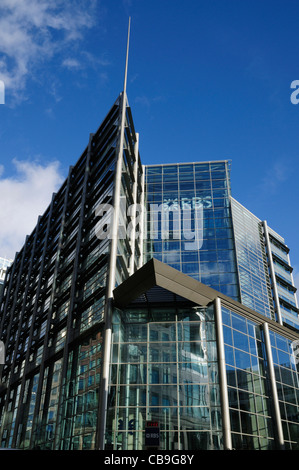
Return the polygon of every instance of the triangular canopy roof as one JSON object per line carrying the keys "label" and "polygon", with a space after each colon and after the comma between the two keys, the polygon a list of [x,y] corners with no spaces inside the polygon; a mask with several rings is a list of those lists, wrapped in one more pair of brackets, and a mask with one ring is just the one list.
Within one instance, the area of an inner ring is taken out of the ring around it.
{"label": "triangular canopy roof", "polygon": [[114,301],[114,305],[118,308],[125,308],[129,306],[147,302],[162,304],[181,301],[204,307],[214,302],[217,297],[221,299],[221,304],[233,309],[236,312],[252,320],[258,324],[262,324],[266,321],[271,325],[271,329],[292,339],[299,339],[298,331],[294,332],[290,328],[280,325],[275,321],[270,319],[223,294],[205,285],[183,273],[155,259],[152,259],[143,266],[113,291]]}
{"label": "triangular canopy roof", "polygon": [[186,300],[200,306],[206,306],[221,294],[215,290],[207,286],[179,271],[155,259],[152,259],[143,266],[113,291],[115,305],[121,308],[139,300],[140,302],[149,301],[155,302],[179,300]]}

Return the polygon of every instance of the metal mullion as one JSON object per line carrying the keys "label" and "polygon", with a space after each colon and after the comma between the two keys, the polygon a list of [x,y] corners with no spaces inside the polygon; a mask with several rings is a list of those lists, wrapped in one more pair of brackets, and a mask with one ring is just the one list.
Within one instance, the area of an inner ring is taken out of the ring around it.
{"label": "metal mullion", "polygon": [[126,104],[126,96],[124,91],[121,96],[119,107],[119,120],[120,124],[118,132],[118,142],[115,160],[116,164],[113,187],[113,206],[114,210],[112,226],[112,234],[110,242],[110,252],[108,262],[107,293],[104,318],[104,347],[102,365],[102,374],[100,386],[100,395],[98,413],[98,425],[96,441],[97,448],[101,450],[104,449],[108,392],[108,386],[110,367],[111,344],[112,328],[111,322],[112,308],[113,290],[115,286],[116,260],[117,256],[118,231],[119,217],[119,206],[121,182],[123,157],[124,125],[124,116]]}
{"label": "metal mullion", "polygon": [[[120,365],[120,337],[118,337],[118,342],[113,344],[117,344],[117,356],[116,371],[115,392],[115,400],[114,419],[115,423],[118,422],[117,418],[119,415],[119,407],[120,387],[120,382],[119,380],[121,363]],[[111,432],[115,431],[114,434],[113,439],[111,439],[112,443],[113,449],[115,449],[117,445],[117,434],[116,430],[111,429]]]}
{"label": "metal mullion", "polygon": [[134,271],[134,267],[135,263],[134,262],[135,252],[136,230],[136,215],[137,193],[137,181],[138,169],[138,165],[139,159],[138,161],[139,141],[139,134],[137,134],[136,139],[134,153],[135,153],[134,170],[134,175],[133,192],[132,190],[133,195],[134,213],[130,216],[132,216],[132,225],[131,242],[130,240],[131,246],[131,253],[129,269],[129,274],[132,275]]}
{"label": "metal mullion", "polygon": [[[14,311],[15,305],[16,305],[17,293],[19,287],[21,276],[22,271],[24,263],[25,253],[26,255],[26,250],[23,248],[22,256],[21,261],[19,267],[17,282],[17,284],[15,288],[15,292],[13,304],[13,309],[12,307],[11,311]],[[11,380],[11,374],[10,376],[10,380],[6,390],[6,398],[4,408],[6,411],[9,401],[9,397],[12,383]],[[10,328],[11,326],[12,320],[14,315],[10,315]],[[28,239],[27,235],[25,242],[26,243]]]}
{"label": "metal mullion", "polygon": [[146,223],[146,218],[145,197],[145,169],[146,168],[142,167],[143,172],[142,173],[142,180],[140,185],[141,187],[140,201],[140,205],[142,208],[142,212],[140,217],[139,228],[139,241],[140,253],[139,260],[137,264],[137,268],[139,268],[143,265],[144,261],[143,256],[144,258],[144,240],[146,240],[147,234],[147,230],[145,225]]}
{"label": "metal mullion", "polygon": [[267,368],[269,374],[269,378],[271,390],[272,394],[271,395],[273,406],[274,420],[274,424],[276,431],[276,439],[280,450],[284,450],[285,446],[283,430],[280,411],[279,400],[276,381],[275,370],[273,360],[271,344],[270,336],[269,331],[269,326],[267,322],[262,323],[262,328],[264,335],[264,344],[266,352]]}
{"label": "metal mullion", "polygon": [[127,139],[129,145],[130,151],[131,149],[131,154],[134,154],[134,141],[132,137],[131,130],[132,116],[127,115],[127,111],[129,107],[129,104],[126,108],[126,122],[125,127]]}
{"label": "metal mullion", "polygon": [[[55,291],[55,282],[57,274],[57,266],[59,262],[59,257],[58,255],[55,262],[54,273],[52,291],[50,304],[47,316],[47,326],[44,339],[43,351],[42,358],[40,366],[40,373],[36,396],[36,402],[32,422],[32,431],[30,439],[30,446],[34,441],[34,428],[35,424],[38,414],[40,405],[41,397],[41,393],[43,385],[44,374],[45,368],[45,360],[47,349],[48,334],[50,326],[50,321],[52,313],[53,296]],[[46,255],[48,247],[47,241],[48,241],[51,229],[51,223],[53,215],[55,208],[54,206],[57,195],[54,194],[52,200],[48,218],[47,229],[45,237],[45,241],[43,251],[40,270],[40,277],[38,283],[37,289],[36,302],[34,312],[34,320],[37,312],[38,299],[40,291],[41,285],[45,264],[46,259]],[[63,222],[63,216],[62,218],[60,232],[57,251],[59,251],[62,242],[61,237]],[[68,185],[67,183],[64,199],[66,199],[68,194]],[[68,180],[69,182],[72,167],[71,167]],[[27,361],[29,356],[29,350],[27,354]],[[34,324],[34,321],[31,323]]]}
{"label": "metal mullion", "polygon": [[271,286],[273,290],[273,295],[275,303],[275,305],[276,321],[281,325],[283,324],[281,312],[280,308],[279,295],[278,293],[274,266],[272,256],[272,252],[270,244],[270,237],[267,223],[266,221],[262,221],[263,230],[265,239],[266,250],[267,254],[270,273],[271,277],[270,278],[270,282],[272,279]]}
{"label": "metal mullion", "polygon": [[218,358],[219,376],[220,398],[221,402],[222,416],[223,439],[224,445],[224,450],[232,450],[231,428],[229,409],[229,404],[227,383],[226,368],[225,354],[223,332],[222,313],[221,304],[221,300],[218,296],[214,301],[215,315],[215,320]]}
{"label": "metal mullion", "polygon": [[[30,437],[30,444],[29,449],[32,444],[36,444],[34,436],[35,436],[35,430],[36,426],[35,424],[39,414],[40,409],[40,405],[42,397],[43,384],[44,380],[45,368],[43,363],[43,367],[41,370],[39,379],[36,403],[33,416],[31,436]],[[51,387],[48,386],[49,382],[52,383],[51,379],[52,379],[54,367],[54,362],[51,362],[48,367],[48,373],[46,379],[43,410],[41,420],[42,422],[48,411],[48,406],[50,401]]]}
{"label": "metal mullion", "polygon": [[[11,290],[14,290],[13,296],[12,307],[9,308],[10,312],[13,312],[15,308],[16,304],[17,294],[20,282],[22,272],[23,268],[25,253],[25,249],[23,249],[21,262],[18,266],[17,270],[14,262],[15,269],[14,267],[14,272],[17,272],[17,277],[16,286],[12,286],[13,279],[12,275],[11,278],[8,292],[6,305],[4,310],[3,321],[4,322],[7,317],[6,312],[6,308],[8,307],[10,296]],[[12,325],[14,319],[14,315],[9,314],[9,323],[7,333],[7,342],[9,339],[9,337]],[[27,242],[26,241],[28,237],[26,237],[25,243]]]}
{"label": "metal mullion", "polygon": [[[22,322],[24,315],[27,299],[28,292],[32,270],[37,240],[39,236],[39,226],[41,219],[39,216],[35,234],[33,244],[31,248],[31,255],[29,263],[29,268],[27,274],[27,278],[22,307],[21,312],[21,316],[18,329],[18,339],[20,336],[20,332],[22,328]],[[18,432],[19,422],[20,417],[23,411],[23,407],[19,406],[18,409],[15,421],[15,426],[14,435],[12,441],[12,447],[15,447]],[[25,360],[26,365],[29,356],[30,346],[32,338],[34,327],[34,322],[32,322],[31,325],[28,345]],[[20,404],[23,397],[25,382],[26,382],[24,373],[21,380],[20,397]],[[19,341],[16,341],[16,345],[15,349],[16,353]],[[12,363],[12,369],[13,369],[15,363]],[[23,371],[25,372],[25,367]]]}
{"label": "metal mullion", "polygon": [[178,319],[177,310],[176,313],[176,317],[175,315],[176,320],[175,324],[176,338],[175,342],[176,346],[176,362],[177,382],[177,424],[178,430],[177,428],[178,438],[178,450],[181,450],[181,439],[180,418],[180,385],[179,354],[178,345],[179,341],[178,328]]}
{"label": "metal mullion", "polygon": [[[67,371],[69,352],[69,347],[72,340],[72,333],[73,310],[75,302],[76,286],[76,282],[78,273],[79,257],[82,235],[82,229],[84,217],[87,189],[90,169],[89,166],[92,150],[93,134],[90,134],[88,148],[85,163],[85,172],[82,187],[81,209],[80,210],[78,234],[76,245],[76,253],[74,258],[73,273],[70,295],[70,301],[69,314],[67,318],[66,337],[63,353],[63,361],[61,375],[61,382],[59,386],[59,392],[58,411],[60,411],[62,405],[64,381],[66,377]],[[54,449],[57,444],[61,422],[57,419],[54,438]]]}
{"label": "metal mullion", "polygon": [[[47,348],[51,323],[51,318],[53,311],[53,306],[55,295],[55,290],[59,261],[59,256],[62,246],[62,237],[64,226],[70,184],[73,167],[71,166],[69,170],[63,202],[63,208],[59,233],[59,239],[57,247],[57,254],[54,267],[53,274],[54,275],[52,288],[51,299],[47,317],[47,325],[44,340],[44,345],[42,358],[40,368],[40,377],[37,392],[36,404],[33,417],[32,430],[30,441],[30,445],[32,445],[34,441],[34,428],[39,412],[41,397],[41,393],[43,385],[45,366],[45,362],[47,355]],[[51,227],[51,221],[55,210],[54,205],[55,201],[55,197],[53,197],[50,216],[49,215],[46,239],[47,240],[49,236]],[[48,249],[47,243],[45,243],[43,257],[41,265],[41,272],[43,272],[46,257],[47,247]],[[49,392],[46,388],[45,395],[47,396]],[[38,293],[40,288],[40,281],[38,287]],[[53,367],[52,362],[49,366]]]}
{"label": "metal mullion", "polygon": [[150,362],[149,360],[150,356],[150,324],[148,320],[147,325],[147,352],[146,371],[146,400],[145,404],[146,408],[146,419],[149,419],[149,415],[150,401],[150,396],[149,377],[149,370],[151,366],[152,368],[152,362],[150,366]]}
{"label": "metal mullion", "polygon": [[[25,356],[25,361],[24,374],[22,378],[21,385],[21,397],[23,397],[25,387],[27,378],[26,374],[27,366],[29,362],[30,352],[32,341],[33,333],[35,325],[35,321],[37,313],[38,306],[39,296],[41,289],[41,285],[44,279],[42,274],[43,272],[43,268],[45,257],[46,250],[47,246],[46,243],[44,243],[41,262],[39,270],[40,274],[36,291],[36,296],[35,303],[32,315],[33,319],[30,326],[29,338],[27,350]],[[51,216],[54,197],[53,194],[50,210],[48,214],[48,218],[47,227],[44,237],[47,240],[49,232]],[[17,416],[16,424],[19,421],[17,420],[22,419],[22,414]],[[26,302],[27,293],[26,291],[24,298]],[[39,383],[41,379],[41,375],[39,381]],[[38,401],[38,394],[37,399]]]}
{"label": "metal mullion", "polygon": [[[2,334],[5,321],[7,319],[7,315],[5,315],[9,301],[10,297],[10,294],[12,286],[13,278],[16,268],[16,263],[14,262],[11,269],[9,283],[8,287],[5,301],[5,305],[3,311],[4,312],[3,317],[1,321],[0,328],[0,338]],[[11,324],[12,320],[12,316],[10,314],[9,319],[9,323],[7,331],[7,338],[10,331]],[[4,284],[3,290],[3,294],[4,296],[4,291],[6,287],[6,284]],[[3,295],[1,301],[2,304],[3,299]]]}
{"label": "metal mullion", "polygon": [[[114,125],[115,119],[117,119],[118,114],[117,112],[119,105],[119,96],[110,110],[108,114],[100,126],[100,128],[95,132],[94,136],[97,143],[97,145],[101,145],[102,142],[106,142],[107,135],[113,127],[117,127]],[[98,150],[96,147],[96,151]]]}

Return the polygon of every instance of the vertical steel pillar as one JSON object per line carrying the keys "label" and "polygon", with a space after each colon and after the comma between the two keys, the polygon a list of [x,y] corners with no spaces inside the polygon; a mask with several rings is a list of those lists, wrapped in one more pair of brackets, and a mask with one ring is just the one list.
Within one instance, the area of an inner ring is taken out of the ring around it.
{"label": "vertical steel pillar", "polygon": [[123,159],[124,143],[124,135],[127,99],[126,92],[128,64],[130,29],[130,18],[129,20],[126,58],[124,84],[124,89],[122,94],[120,103],[121,109],[118,148],[115,177],[114,182],[113,207],[113,217],[109,265],[108,269],[107,298],[105,309],[104,347],[103,355],[99,410],[98,417],[98,432],[97,445],[100,451],[105,449],[105,438],[106,422],[110,364],[112,332],[112,305],[113,291],[115,287],[117,256],[118,235],[119,225],[120,205],[121,183]]}
{"label": "vertical steel pillar", "polygon": [[221,305],[221,301],[218,296],[215,301],[216,336],[217,340],[218,361],[220,384],[221,407],[222,409],[223,434],[224,442],[224,450],[232,450],[231,430],[229,410],[228,392],[227,385],[227,381],[225,361],[224,341],[223,336],[222,318]]}
{"label": "vertical steel pillar", "polygon": [[145,201],[145,168],[146,167],[142,166],[143,173],[142,174],[142,182],[141,180],[142,191],[140,201],[140,205],[142,209],[139,226],[139,235],[140,253],[140,257],[138,265],[138,269],[139,268],[144,264],[144,244],[146,240],[147,235],[147,231],[145,227],[145,225],[147,222],[146,212]]}
{"label": "vertical steel pillar", "polygon": [[268,370],[270,378],[270,382],[272,394],[273,406],[277,435],[278,445],[280,450],[284,450],[284,439],[281,418],[277,389],[276,385],[275,372],[273,363],[273,359],[270,339],[268,323],[266,321],[262,326],[264,334],[265,345],[266,351]]}

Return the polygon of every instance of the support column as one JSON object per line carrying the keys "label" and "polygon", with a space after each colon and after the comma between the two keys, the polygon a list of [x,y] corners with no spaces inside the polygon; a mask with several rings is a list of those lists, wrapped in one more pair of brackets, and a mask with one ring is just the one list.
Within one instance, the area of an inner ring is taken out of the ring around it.
{"label": "support column", "polygon": [[223,430],[224,450],[232,450],[231,430],[229,410],[229,406],[227,386],[227,381],[225,361],[225,357],[224,344],[222,322],[221,301],[218,296],[215,301],[215,316],[218,359],[219,374],[220,390],[221,402],[222,414]]}
{"label": "support column", "polygon": [[144,245],[147,239],[147,230],[145,230],[145,225],[147,221],[145,202],[145,166],[142,166],[142,182],[141,180],[142,191],[140,201],[140,205],[142,209],[139,226],[140,231],[139,232],[140,257],[138,265],[138,269],[142,267],[144,263]]}
{"label": "support column", "polygon": [[110,362],[112,338],[112,324],[113,302],[113,291],[116,286],[117,260],[117,254],[119,231],[119,221],[121,213],[120,201],[122,180],[123,160],[123,156],[125,140],[125,132],[127,101],[127,93],[126,95],[128,67],[130,31],[131,18],[129,18],[127,41],[125,70],[123,91],[120,97],[120,118],[119,125],[118,144],[116,152],[116,165],[114,182],[113,205],[113,217],[108,271],[107,290],[107,297],[105,309],[104,346],[102,368],[102,375],[100,389],[99,409],[98,418],[99,416],[98,434],[96,446],[100,450],[104,450],[105,446],[105,438],[107,414],[107,407],[110,367]]}
{"label": "support column", "polygon": [[112,333],[112,316],[113,308],[112,304],[113,298],[113,291],[115,287],[117,252],[119,224],[120,208],[121,182],[123,159],[125,126],[127,99],[126,92],[130,30],[130,22],[129,20],[126,60],[125,70],[124,87],[120,100],[120,121],[118,143],[116,158],[116,168],[114,182],[113,207],[113,212],[112,233],[111,238],[107,288],[107,298],[105,310],[104,346],[102,368],[102,374],[100,390],[100,400],[98,418],[98,429],[97,448],[104,451],[105,445],[105,437],[107,414],[107,407],[109,380]]}
{"label": "support column", "polygon": [[268,323],[265,322],[262,326],[264,334],[267,362],[270,379],[270,383],[272,395],[274,415],[276,427],[279,449],[282,450],[284,449],[284,439],[281,418],[277,389],[276,385],[275,372],[273,363],[273,359],[270,339]]}

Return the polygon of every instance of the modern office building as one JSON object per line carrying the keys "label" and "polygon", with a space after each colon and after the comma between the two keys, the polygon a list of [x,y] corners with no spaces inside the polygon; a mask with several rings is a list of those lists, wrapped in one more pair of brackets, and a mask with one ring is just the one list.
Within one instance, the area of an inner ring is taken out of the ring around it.
{"label": "modern office building", "polygon": [[237,449],[299,449],[299,389],[297,351],[299,336],[298,310],[288,250],[284,239],[232,198],[230,184],[230,162],[224,161],[142,166],[139,154],[139,137],[135,129],[125,90],[118,98],[96,132],[91,134],[86,148],[46,210],[7,271],[0,306],[0,340],[4,342],[6,355],[1,375],[0,396],[0,446],[5,448],[78,450],[85,449],[141,450],[149,447],[146,430],[149,424],[155,424],[155,434],[159,436],[158,448],[162,450]]}
{"label": "modern office building", "polygon": [[153,165],[145,167],[145,188],[147,208],[147,238],[145,252],[146,259],[155,258],[175,268],[266,316],[282,324],[286,323],[299,329],[298,307],[288,249],[284,239],[269,227],[266,221],[262,221],[252,214],[231,196],[230,179],[230,161],[215,161],[165,165]]}
{"label": "modern office building", "polygon": [[[68,177],[58,192],[53,195],[51,203],[24,244],[7,273],[1,304],[1,339],[5,345],[6,359],[1,378],[1,447],[28,448],[34,447],[94,448],[100,415],[106,399],[106,381],[110,370],[103,344],[109,349],[109,327],[112,293],[115,286],[122,283],[142,262],[140,238],[135,238],[135,229],[130,237],[121,228],[121,207],[128,207],[135,203],[139,203],[142,196],[142,170],[138,150],[138,136],[135,132],[126,96],[123,92],[114,104],[98,130],[90,136],[88,145],[75,166],[70,168]],[[100,219],[110,218],[111,212],[118,225],[116,233],[101,233]]]}

